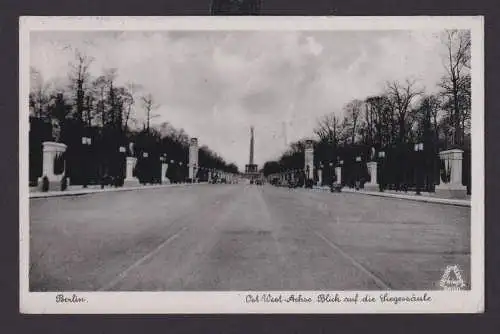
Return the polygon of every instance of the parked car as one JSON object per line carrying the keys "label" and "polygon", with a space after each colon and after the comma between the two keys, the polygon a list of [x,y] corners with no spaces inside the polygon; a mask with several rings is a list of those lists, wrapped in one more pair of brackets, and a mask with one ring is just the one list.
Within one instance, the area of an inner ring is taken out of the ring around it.
{"label": "parked car", "polygon": [[330,185],[330,192],[341,192],[342,186],[340,183],[337,183],[335,182]]}

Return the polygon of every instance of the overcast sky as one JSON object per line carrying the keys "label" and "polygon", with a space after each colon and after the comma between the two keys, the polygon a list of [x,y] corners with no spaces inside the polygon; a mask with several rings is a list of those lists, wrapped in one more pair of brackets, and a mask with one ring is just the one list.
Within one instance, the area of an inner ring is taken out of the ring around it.
{"label": "overcast sky", "polygon": [[[343,105],[354,98],[360,99],[381,92],[386,81],[413,78],[428,92],[436,91],[436,84],[443,73],[443,49],[438,32],[393,31],[381,32],[310,32],[124,32],[31,32],[31,64],[41,72],[45,80],[67,77],[68,63],[74,59],[74,50],[78,49],[95,59],[91,66],[92,75],[98,76],[107,68],[118,68],[118,83],[132,82],[142,85],[144,92],[152,93],[158,105],[156,123],[167,121],[191,135],[199,138],[200,145],[207,145],[223,156],[227,161],[236,163],[242,171],[248,162],[250,125],[255,125],[255,162],[261,165],[267,160],[275,158],[285,149],[285,143],[311,136],[317,117],[333,111],[341,115]],[[143,119],[143,112],[138,108],[136,116]]]}

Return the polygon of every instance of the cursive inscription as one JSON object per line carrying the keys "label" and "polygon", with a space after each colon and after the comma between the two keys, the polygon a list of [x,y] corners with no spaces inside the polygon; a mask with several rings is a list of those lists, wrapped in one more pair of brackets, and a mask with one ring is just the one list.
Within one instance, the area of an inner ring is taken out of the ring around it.
{"label": "cursive inscription", "polygon": [[63,294],[57,294],[56,297],[56,303],[86,303],[87,301],[87,299],[83,297],[80,297],[75,294],[74,294],[71,296],[67,296]]}
{"label": "cursive inscription", "polygon": [[248,303],[312,303],[312,298],[308,296],[305,296],[301,294],[294,294],[286,295],[280,294],[274,295],[267,293],[269,294],[250,294],[246,295],[245,302]]}
{"label": "cursive inscription", "polygon": [[395,305],[406,303],[430,303],[432,300],[428,293],[418,294],[412,293],[411,295],[407,294],[393,294],[386,292],[378,295],[378,299],[375,295],[368,293],[324,293],[307,295],[299,294],[261,293],[263,294],[247,294],[245,297],[245,302],[254,304],[259,303],[270,303],[274,304],[293,303],[298,303],[341,304],[358,304],[391,303]]}

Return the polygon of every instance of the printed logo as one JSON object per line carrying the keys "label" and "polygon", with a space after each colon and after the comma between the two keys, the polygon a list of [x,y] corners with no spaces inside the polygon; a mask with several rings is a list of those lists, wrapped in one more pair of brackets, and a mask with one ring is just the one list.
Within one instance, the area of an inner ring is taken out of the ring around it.
{"label": "printed logo", "polygon": [[461,274],[461,271],[458,265],[448,265],[445,270],[439,284],[443,290],[452,291],[460,290],[464,288],[465,284]]}

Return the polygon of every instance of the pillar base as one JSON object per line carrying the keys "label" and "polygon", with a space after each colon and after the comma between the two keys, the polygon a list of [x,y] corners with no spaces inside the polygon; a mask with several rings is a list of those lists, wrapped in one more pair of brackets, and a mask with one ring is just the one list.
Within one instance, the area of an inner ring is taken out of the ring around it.
{"label": "pillar base", "polygon": [[465,199],[467,196],[467,190],[466,186],[461,185],[447,184],[439,184],[441,185],[436,185],[435,190],[435,194],[440,197],[445,198],[461,199]]}
{"label": "pillar base", "polygon": [[140,186],[140,183],[138,179],[136,178],[131,178],[129,179],[125,179],[124,182],[124,187],[133,187]]}
{"label": "pillar base", "polygon": [[364,190],[371,191],[379,191],[379,186],[378,184],[366,183],[364,185]]}
{"label": "pillar base", "polygon": [[[48,184],[49,186],[47,191],[61,191],[62,177],[62,175],[56,175],[58,176],[54,176],[50,179]],[[35,188],[39,191],[43,191],[43,177],[42,177],[38,179],[38,186]],[[68,185],[69,187],[69,183],[68,181]]]}

